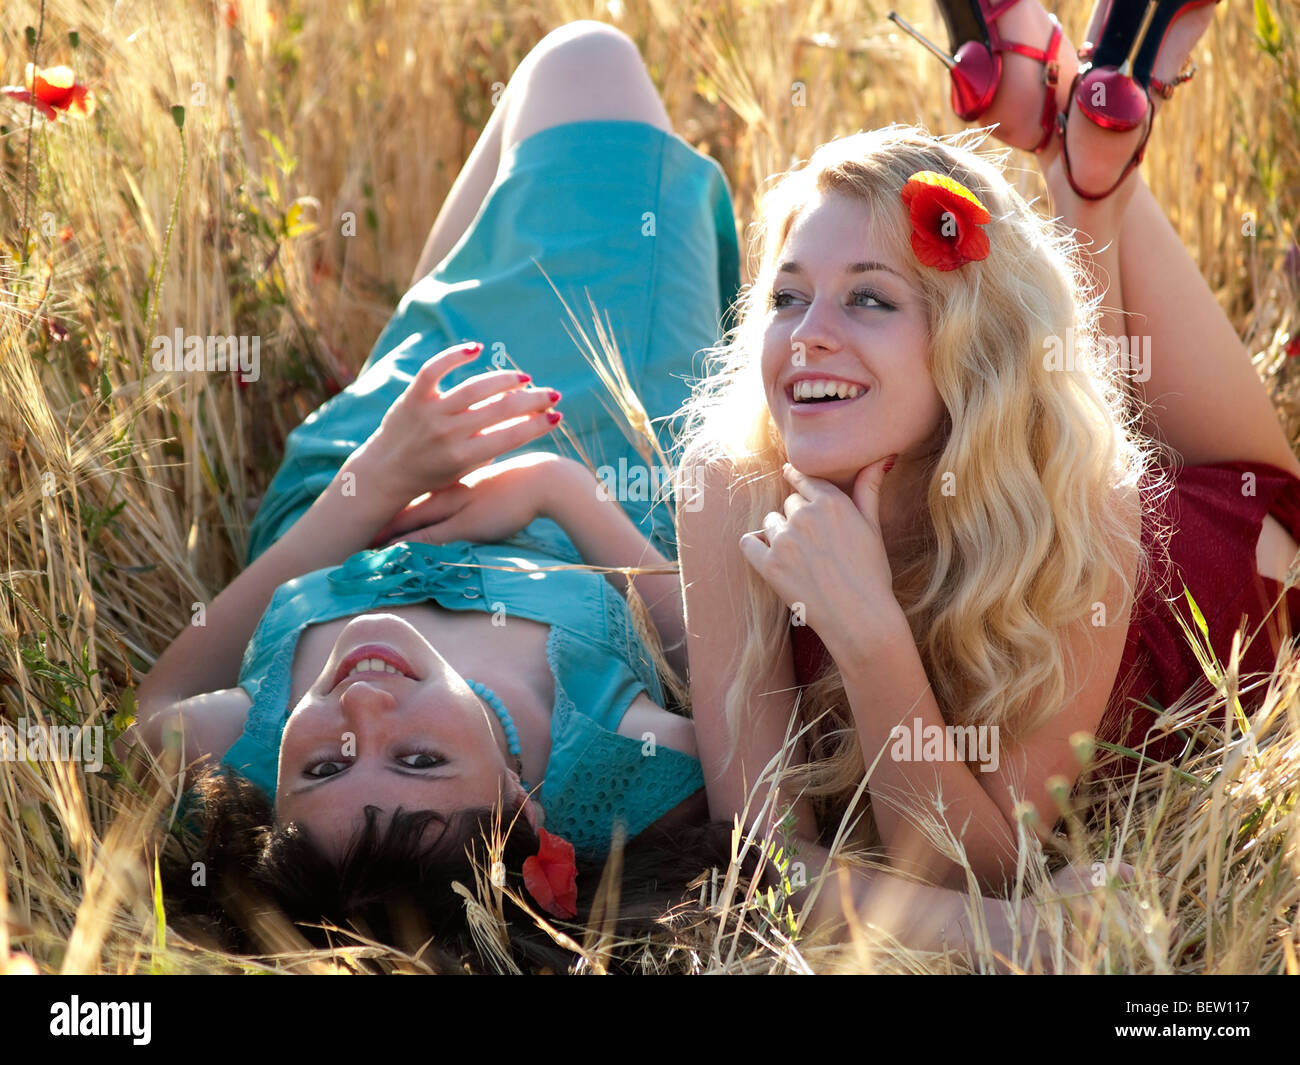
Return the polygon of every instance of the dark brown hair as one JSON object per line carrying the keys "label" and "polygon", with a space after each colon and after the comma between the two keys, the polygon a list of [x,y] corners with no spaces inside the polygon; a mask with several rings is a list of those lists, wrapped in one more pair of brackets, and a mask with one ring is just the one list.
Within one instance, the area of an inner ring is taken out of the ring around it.
{"label": "dark brown hair", "polygon": [[[320,925],[348,929],[420,959],[438,972],[496,971],[469,928],[465,899],[452,889],[453,881],[475,890],[474,853],[481,867],[498,818],[492,808],[463,811],[449,818],[430,810],[398,811],[382,825],[377,807],[366,807],[364,824],[340,858],[326,854],[301,824],[275,824],[272,804],[260,789],[232,770],[209,770],[195,785],[196,804],[168,841],[161,866],[169,922],[182,934],[205,945],[241,954],[267,954],[287,947],[275,931],[288,921],[311,946],[325,947],[353,941]],[[727,868],[731,826],[716,824],[674,829],[672,836],[648,830],[623,849],[617,930],[618,939],[667,938],[690,922],[689,907],[668,920],[665,915],[683,902],[691,882],[713,867]],[[511,958],[522,971],[566,971],[578,957],[561,946],[508,898],[502,900]],[[508,805],[498,820],[504,846],[500,857],[511,885],[522,896],[522,862],[538,851],[539,839],[527,820]],[[578,861],[578,922],[587,923],[605,863]]]}

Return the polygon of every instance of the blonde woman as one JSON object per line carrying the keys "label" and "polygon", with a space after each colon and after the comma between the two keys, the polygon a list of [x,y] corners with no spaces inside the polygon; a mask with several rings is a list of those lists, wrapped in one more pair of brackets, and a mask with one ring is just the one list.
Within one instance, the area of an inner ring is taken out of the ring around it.
{"label": "blonde woman", "polygon": [[[1015,869],[1022,799],[1033,805],[1040,834],[1056,822],[1053,777],[1074,783],[1081,767],[1070,737],[1089,732],[1164,759],[1178,755],[1188,737],[1155,727],[1157,713],[1201,675],[1176,619],[1184,582],[1204,613],[1215,650],[1225,660],[1243,614],[1253,631],[1277,599],[1300,532],[1300,469],[1241,344],[1132,163],[1151,128],[1105,129],[1078,103],[1075,53],[1037,2],[1025,0],[997,12],[1004,38],[1049,45],[1061,72],[1043,100],[1042,56],[1009,55],[983,117],[1009,144],[1036,149],[1062,231],[1012,191],[996,166],[962,145],[898,127],[832,141],[770,189],[758,223],[758,268],[716,372],[694,395],[683,466],[700,495],[678,515],[693,709],[712,817],[774,823],[791,809],[804,840],[833,831],[865,776],[876,841],[894,866],[952,887],[968,883],[955,841],[981,884],[996,890]],[[1206,5],[1176,18],[1137,85],[1171,84],[1214,9]],[[784,745],[793,718],[795,768],[770,806],[749,802],[754,785]],[[1272,669],[1276,646],[1262,633],[1244,658],[1243,672]],[[1119,49],[1123,32],[1096,19],[1088,38]],[[1289,590],[1280,617],[1300,617],[1300,600]],[[1009,50],[994,33],[987,47]]]}

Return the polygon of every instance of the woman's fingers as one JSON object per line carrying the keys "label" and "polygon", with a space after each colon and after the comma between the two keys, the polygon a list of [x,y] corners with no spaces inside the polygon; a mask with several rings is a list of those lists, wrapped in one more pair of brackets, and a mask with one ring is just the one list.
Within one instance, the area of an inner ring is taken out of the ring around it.
{"label": "woman's fingers", "polygon": [[472,522],[466,526],[466,519],[474,514],[473,508],[466,508],[438,522],[424,526],[399,538],[393,542],[415,542],[438,546],[464,539],[478,539],[479,535],[473,528]]}
{"label": "woman's fingers", "polygon": [[809,503],[808,499],[797,492],[789,494],[786,499],[783,506],[784,515],[787,520],[793,518],[796,512]]}
{"label": "woman's fingers", "polygon": [[753,564],[757,564],[761,559],[765,559],[772,546],[772,540],[784,527],[786,523],[785,516],[770,511],[765,517],[762,528],[745,533],[740,539],[739,544],[743,555]]}
{"label": "woman's fingers", "polygon": [[761,531],[751,531],[742,535],[739,541],[739,548],[743,557],[747,563],[761,574],[763,570],[763,566],[770,548]]}
{"label": "woman's fingers", "polygon": [[[538,410],[504,428],[472,436],[465,447],[466,465],[472,470],[484,465],[496,458],[538,439],[557,427],[563,417],[558,411]],[[489,426],[506,419],[506,415],[490,419]],[[500,403],[514,397],[505,397]]]}
{"label": "woman's fingers", "polygon": [[524,389],[517,391],[508,392],[477,407],[454,415],[457,430],[469,434],[482,433],[499,424],[520,417],[547,410],[559,401],[560,393],[554,390],[542,389]]}
{"label": "woman's fingers", "polygon": [[512,370],[494,370],[473,376],[441,394],[442,401],[449,412],[462,412],[476,404],[502,394],[520,390],[533,381],[530,375]]}
{"label": "woman's fingers", "polygon": [[438,388],[439,383],[444,376],[452,370],[473,360],[483,351],[483,345],[479,342],[466,342],[443,350],[426,361],[417,373],[409,389],[418,399],[436,399],[440,394]]}
{"label": "woman's fingers", "polygon": [[783,464],[783,474],[797,492],[810,501],[814,500],[819,495],[825,495],[835,493],[842,494],[831,482],[804,474],[788,462]]}
{"label": "woman's fingers", "polygon": [[386,545],[406,533],[445,520],[465,506],[471,497],[471,490],[462,484],[455,484],[448,488],[414,501],[397,514],[377,536],[375,541]]}

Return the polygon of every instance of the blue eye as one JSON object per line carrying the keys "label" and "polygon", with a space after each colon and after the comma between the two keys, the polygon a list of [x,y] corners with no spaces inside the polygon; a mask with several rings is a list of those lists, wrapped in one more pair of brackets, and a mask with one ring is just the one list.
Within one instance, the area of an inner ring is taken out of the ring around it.
{"label": "blue eye", "polygon": [[[849,305],[855,306],[873,307],[886,310],[892,310],[896,308],[873,291],[868,289],[859,289],[852,292],[849,298]],[[779,309],[791,306],[798,297],[790,291],[774,291],[768,298],[769,309]]]}
{"label": "blue eye", "polygon": [[874,292],[867,289],[855,290],[852,294],[852,299],[856,305],[865,305],[861,301],[869,301],[882,309],[892,310],[893,306],[885,301]]}

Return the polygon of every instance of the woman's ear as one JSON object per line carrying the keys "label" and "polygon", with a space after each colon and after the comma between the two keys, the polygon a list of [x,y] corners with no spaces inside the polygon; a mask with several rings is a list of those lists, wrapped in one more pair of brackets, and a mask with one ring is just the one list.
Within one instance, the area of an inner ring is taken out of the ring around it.
{"label": "woman's ear", "polygon": [[520,805],[520,810],[535,834],[541,829],[544,823],[545,813],[540,803],[530,796],[523,786],[519,776],[513,771],[507,771],[507,804],[511,806]]}

